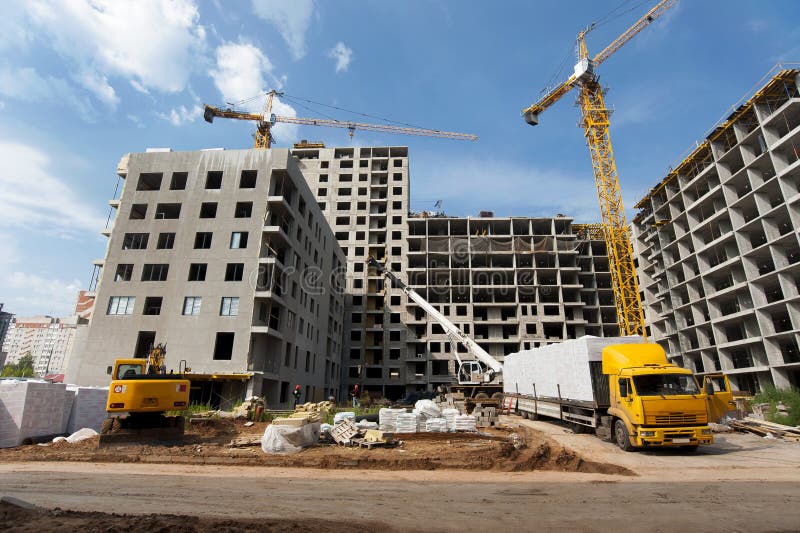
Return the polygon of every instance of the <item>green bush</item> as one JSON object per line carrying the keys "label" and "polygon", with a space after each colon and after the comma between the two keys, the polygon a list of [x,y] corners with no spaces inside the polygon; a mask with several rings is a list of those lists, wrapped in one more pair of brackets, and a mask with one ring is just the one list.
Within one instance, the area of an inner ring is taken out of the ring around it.
{"label": "green bush", "polygon": [[[794,389],[779,389],[775,387],[769,387],[756,394],[752,401],[755,403],[767,403],[771,406],[769,411],[766,415],[767,419],[772,422],[793,426],[800,426],[800,390]],[[785,405],[788,413],[787,415],[778,414],[777,407],[778,402]]]}

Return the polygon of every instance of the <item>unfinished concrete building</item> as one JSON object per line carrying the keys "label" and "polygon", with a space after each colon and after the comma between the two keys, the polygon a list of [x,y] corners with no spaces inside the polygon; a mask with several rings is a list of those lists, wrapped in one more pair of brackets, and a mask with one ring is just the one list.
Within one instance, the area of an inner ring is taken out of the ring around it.
{"label": "unfinished concrete building", "polygon": [[800,96],[798,70],[779,70],[752,97],[735,105],[736,111],[725,119],[636,206],[640,210],[634,219],[633,230],[645,308],[653,339],[662,344],[672,358],[699,373],[725,371],[738,389],[755,392],[769,385],[800,387],[800,243],[797,230],[800,225]]}
{"label": "unfinished concrete building", "polygon": [[345,321],[345,381],[350,389],[358,382],[363,390],[375,392],[390,398],[400,398],[406,394],[407,377],[402,360],[406,346],[400,314],[405,305],[405,295],[398,289],[388,288],[384,291],[383,281],[377,276],[369,276],[364,262],[369,255],[386,262],[396,273],[403,270],[406,253],[407,218],[409,209],[408,147],[341,148],[299,147],[292,150],[311,188],[347,259],[347,295]]}
{"label": "unfinished concrete building", "polygon": [[336,276],[345,258],[296,162],[287,149],[257,150],[174,152],[166,150],[130,154],[121,160],[118,175],[126,181],[120,198],[110,203],[118,212],[112,228],[103,232],[110,237],[104,260],[95,263],[103,267],[96,290],[96,310],[92,315],[88,334],[69,381],[87,385],[107,385],[106,367],[119,357],[144,357],[154,344],[166,343],[168,367],[176,369],[183,359],[193,372],[192,401],[228,405],[249,395],[263,395],[270,407],[290,403],[293,386],[300,384],[303,401],[319,401],[339,392],[340,385],[344,306],[343,290]]}
{"label": "unfinished concrete building", "polygon": [[[447,218],[408,218],[408,253],[405,271],[408,284],[498,360],[511,353],[585,335],[608,336],[619,335],[605,243],[597,227],[572,224],[572,219],[560,216],[553,218]],[[441,327],[413,302],[407,301],[400,319],[407,327],[405,350],[402,363],[411,389],[428,389],[457,382],[455,361],[447,337]]]}

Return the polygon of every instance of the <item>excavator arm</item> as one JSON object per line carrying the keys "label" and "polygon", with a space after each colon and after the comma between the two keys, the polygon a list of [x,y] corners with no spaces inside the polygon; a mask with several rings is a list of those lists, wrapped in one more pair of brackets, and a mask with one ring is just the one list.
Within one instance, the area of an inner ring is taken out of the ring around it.
{"label": "excavator arm", "polygon": [[[467,347],[468,352],[487,367],[488,371],[487,381],[491,381],[496,375],[502,373],[502,364],[482,348],[471,338],[462,332],[459,328],[415,291],[406,285],[402,280],[373,257],[369,257],[367,263],[369,267],[373,267],[388,280],[403,291],[408,297],[422,308],[439,323],[453,343],[460,343]],[[461,361],[456,352],[456,358]]]}

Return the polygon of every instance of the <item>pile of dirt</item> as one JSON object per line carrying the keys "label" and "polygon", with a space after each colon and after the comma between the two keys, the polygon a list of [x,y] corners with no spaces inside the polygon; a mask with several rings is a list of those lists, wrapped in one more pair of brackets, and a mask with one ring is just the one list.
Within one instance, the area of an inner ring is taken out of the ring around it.
{"label": "pile of dirt", "polygon": [[544,470],[627,475],[634,475],[631,471],[616,465],[589,461],[572,451],[564,448],[542,433],[523,426],[492,428],[480,433],[420,433],[401,436],[402,442],[394,447],[367,449],[318,444],[293,455],[264,454],[259,446],[227,447],[234,438],[249,437],[255,444],[268,423],[261,423],[245,426],[243,422],[226,419],[213,419],[189,425],[183,446],[158,446],[139,444],[99,446],[99,436],[76,444],[60,443],[47,446],[25,446],[0,451],[0,462],[32,461],[57,461],[135,463],[168,463],[222,465],[242,465],[339,469],[405,470],[487,470],[513,472]]}
{"label": "pile of dirt", "polygon": [[[12,532],[69,531],[108,532],[147,531],[198,532],[212,531],[216,533],[237,532],[298,532],[313,531],[321,533],[334,533],[343,530],[343,523],[316,519],[275,519],[241,520],[208,518],[163,514],[126,515],[95,512],[79,512],[56,509],[26,509],[4,502],[0,502],[0,522],[4,531]],[[393,532],[398,531],[387,524],[372,522],[348,521],[347,527],[368,531],[373,530]]]}

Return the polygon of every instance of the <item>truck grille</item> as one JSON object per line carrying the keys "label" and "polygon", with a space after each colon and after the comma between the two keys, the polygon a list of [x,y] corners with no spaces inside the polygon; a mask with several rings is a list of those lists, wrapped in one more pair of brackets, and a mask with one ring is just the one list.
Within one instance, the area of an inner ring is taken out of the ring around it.
{"label": "truck grille", "polygon": [[690,424],[707,423],[707,416],[703,413],[666,413],[658,414],[654,413],[654,414],[646,416],[646,424],[657,425],[679,425]]}

